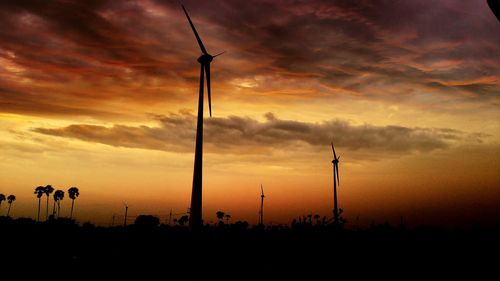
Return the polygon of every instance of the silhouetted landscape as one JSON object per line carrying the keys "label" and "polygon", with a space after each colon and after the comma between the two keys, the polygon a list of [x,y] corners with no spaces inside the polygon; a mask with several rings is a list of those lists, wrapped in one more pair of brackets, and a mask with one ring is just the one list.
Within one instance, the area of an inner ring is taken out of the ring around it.
{"label": "silhouetted landscape", "polygon": [[[366,270],[375,270],[379,274],[385,271],[388,276],[399,270],[416,270],[415,276],[434,270],[443,273],[453,269],[453,275],[461,271],[482,270],[483,275],[497,267],[499,246],[500,228],[441,229],[423,226],[407,229],[404,225],[394,226],[386,224],[374,225],[364,229],[341,228],[307,221],[290,225],[260,226],[251,226],[241,221],[230,224],[221,223],[217,226],[205,226],[198,232],[189,231],[187,227],[178,225],[172,226],[160,224],[158,218],[145,215],[138,216],[133,225],[110,227],[97,227],[88,222],[78,226],[74,220],[64,218],[38,223],[32,219],[0,217],[0,231],[3,243],[2,251],[9,254],[3,256],[2,264],[33,263],[41,258],[62,266],[72,268],[85,268],[88,273],[101,270],[109,273],[117,270],[117,266],[127,271],[140,270],[160,270],[164,265],[167,269],[183,271],[185,276],[193,276],[219,267],[228,272],[248,271],[252,277],[261,272],[283,273],[287,277],[295,272],[304,274],[311,270],[312,277],[325,271],[336,270],[343,271],[353,267]],[[353,277],[364,272],[351,272]],[[193,265],[197,271],[192,273]]]}

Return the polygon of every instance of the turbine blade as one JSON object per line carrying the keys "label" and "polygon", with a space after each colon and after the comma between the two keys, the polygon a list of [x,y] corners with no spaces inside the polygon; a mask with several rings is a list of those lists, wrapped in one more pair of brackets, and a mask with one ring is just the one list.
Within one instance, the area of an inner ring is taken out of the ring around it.
{"label": "turbine blade", "polygon": [[181,5],[188,20],[196,38],[201,50],[204,54],[208,54],[201,40],[201,39],[196,30],[193,23],[192,22],[185,7],[181,3]]}
{"label": "turbine blade", "polygon": [[335,165],[333,165],[333,180],[335,184],[336,182],[336,177],[337,171]]}
{"label": "turbine blade", "polygon": [[261,194],[264,195],[262,183],[261,186]]}
{"label": "turbine blade", "polygon": [[340,186],[339,173],[339,171],[338,164],[335,165],[336,169],[337,180],[338,186]]}
{"label": "turbine blade", "polygon": [[210,64],[208,63],[209,64],[205,64],[205,69],[207,85],[208,98],[209,108],[210,117],[212,116],[211,109],[211,92],[210,75]]}
{"label": "turbine blade", "polygon": [[333,142],[331,142],[332,152],[333,150],[334,159],[337,159],[334,147]]}
{"label": "turbine blade", "polygon": [[212,57],[214,58],[225,53],[227,51],[223,51],[223,52],[217,54]]}

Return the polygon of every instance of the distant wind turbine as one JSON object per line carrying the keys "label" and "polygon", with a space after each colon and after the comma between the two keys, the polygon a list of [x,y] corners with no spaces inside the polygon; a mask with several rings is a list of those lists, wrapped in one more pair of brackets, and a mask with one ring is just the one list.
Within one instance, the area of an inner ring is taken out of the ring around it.
{"label": "distant wind turbine", "polygon": [[211,98],[210,75],[210,64],[214,58],[224,53],[224,52],[218,54],[214,56],[210,55],[205,48],[200,37],[193,24],[184,5],[181,5],[192,29],[202,53],[202,54],[197,60],[201,66],[200,75],[198,108],[197,125],[196,142],[194,168],[191,203],[189,222],[190,229],[196,230],[201,228],[203,224],[202,219],[202,162],[203,140],[203,117],[204,95],[204,75],[206,74],[208,101],[210,117],[212,116],[211,111]]}
{"label": "distant wind turbine", "polygon": [[337,225],[339,224],[339,213],[337,197],[337,185],[340,185],[339,178],[339,170],[338,166],[340,157],[339,155],[338,159],[334,148],[333,142],[332,141],[331,145],[334,158],[332,161],[333,167],[333,173],[334,193],[334,211],[333,209],[334,217],[334,224]]}
{"label": "distant wind turbine", "polygon": [[260,226],[264,226],[264,197],[263,187],[261,183],[261,205],[259,215],[259,224]]}

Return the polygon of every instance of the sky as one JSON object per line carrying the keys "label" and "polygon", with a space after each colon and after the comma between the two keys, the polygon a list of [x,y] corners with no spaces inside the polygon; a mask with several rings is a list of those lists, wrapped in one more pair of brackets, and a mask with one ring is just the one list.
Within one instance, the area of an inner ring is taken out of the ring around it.
{"label": "sky", "polygon": [[[265,191],[265,222],[269,224],[289,223],[293,218],[310,214],[332,217],[333,197],[331,140],[340,156],[339,204],[350,225],[406,221],[409,225],[427,224],[453,226],[498,224],[500,218],[500,23],[483,0],[388,0],[324,1],[318,0],[183,1],[209,53],[227,51],[212,62],[212,118],[205,111],[204,128],[203,220],[216,223],[215,211],[221,210],[232,215],[232,219],[257,223],[261,183]],[[76,219],[107,225],[124,214],[123,202],[129,204],[129,215],[154,214],[165,222],[171,209],[177,218],[189,208],[193,171],[199,72],[197,59],[201,52],[178,1],[50,1],[0,1],[0,193],[17,195],[10,214],[15,217],[36,217],[38,200],[33,193],[36,186],[50,184],[65,191],[73,185],[81,190],[75,205]],[[71,203],[66,194],[60,213],[68,215]],[[5,214],[8,205],[3,203],[0,214]]]}

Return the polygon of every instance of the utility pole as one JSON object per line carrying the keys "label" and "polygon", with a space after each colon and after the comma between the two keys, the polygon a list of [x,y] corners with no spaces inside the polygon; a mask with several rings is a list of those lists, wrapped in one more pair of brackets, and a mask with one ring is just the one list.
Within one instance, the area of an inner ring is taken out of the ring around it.
{"label": "utility pole", "polygon": [[127,224],[127,221],[128,207],[129,206],[125,205],[125,213],[124,224],[124,228]]}

